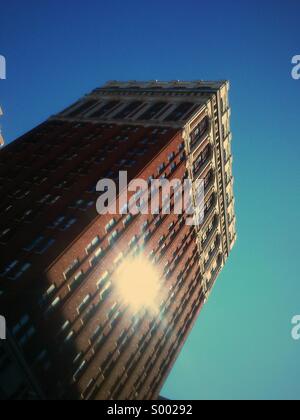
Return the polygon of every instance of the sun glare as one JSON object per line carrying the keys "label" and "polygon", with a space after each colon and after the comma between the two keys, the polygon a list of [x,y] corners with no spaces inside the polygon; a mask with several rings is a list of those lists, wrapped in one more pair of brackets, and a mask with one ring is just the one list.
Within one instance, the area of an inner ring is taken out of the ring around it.
{"label": "sun glare", "polygon": [[116,273],[115,283],[121,298],[126,304],[130,305],[131,309],[135,311],[138,311],[143,308],[149,309],[154,311],[157,309],[156,302],[159,290],[159,279],[160,277],[158,272],[155,268],[146,258],[140,256],[138,257],[126,259],[119,268]]}

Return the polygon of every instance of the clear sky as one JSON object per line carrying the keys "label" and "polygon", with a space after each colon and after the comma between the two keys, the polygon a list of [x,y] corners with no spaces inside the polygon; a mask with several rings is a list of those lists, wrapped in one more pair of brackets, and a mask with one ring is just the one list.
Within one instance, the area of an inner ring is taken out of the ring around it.
{"label": "clear sky", "polygon": [[0,102],[6,115],[1,122],[5,138],[10,141],[96,87],[111,79],[126,80],[130,79],[153,80],[231,79],[231,93],[235,188],[239,239],[232,255],[180,356],[162,394],[172,399],[229,399],[300,398],[300,343],[291,340],[291,318],[300,311],[299,242],[299,134],[300,82],[291,78],[291,58],[300,52],[299,20],[300,4],[299,0],[241,0],[213,1],[191,0],[111,1],[81,0],[16,0],[1,3],[0,52],[7,60],[7,81],[0,81]]}

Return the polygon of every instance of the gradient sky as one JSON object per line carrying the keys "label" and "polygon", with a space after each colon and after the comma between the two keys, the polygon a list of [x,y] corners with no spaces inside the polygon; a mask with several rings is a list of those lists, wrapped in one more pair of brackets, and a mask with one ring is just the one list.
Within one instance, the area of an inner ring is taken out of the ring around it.
{"label": "gradient sky", "polygon": [[299,242],[299,177],[300,82],[291,78],[291,58],[300,52],[299,20],[300,4],[298,0],[205,1],[197,0],[106,1],[78,0],[15,0],[1,3],[0,54],[7,57],[7,81],[0,81],[0,102],[6,114],[1,123],[5,137],[9,142],[107,80],[156,79],[164,80],[227,79],[231,80],[231,99],[236,206],[239,240],[174,368],[163,391],[164,395],[172,399],[300,399],[300,343],[291,340],[291,318],[300,311]]}

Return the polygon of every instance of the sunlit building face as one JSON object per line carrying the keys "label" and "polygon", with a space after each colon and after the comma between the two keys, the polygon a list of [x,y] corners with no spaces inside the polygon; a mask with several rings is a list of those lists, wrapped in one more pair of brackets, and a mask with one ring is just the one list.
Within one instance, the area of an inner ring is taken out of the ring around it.
{"label": "sunlit building face", "polygon": [[160,277],[159,272],[149,260],[143,256],[139,256],[137,257],[131,257],[125,260],[120,266],[115,275],[115,285],[121,301],[129,305],[131,311],[136,312],[142,309],[146,309],[155,312],[158,310],[158,304],[157,300],[160,287]]}

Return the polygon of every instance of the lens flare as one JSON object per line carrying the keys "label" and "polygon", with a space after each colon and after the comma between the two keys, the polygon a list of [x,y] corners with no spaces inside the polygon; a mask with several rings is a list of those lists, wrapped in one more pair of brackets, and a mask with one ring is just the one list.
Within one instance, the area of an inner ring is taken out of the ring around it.
{"label": "lens flare", "polygon": [[120,266],[116,273],[115,284],[119,293],[120,297],[124,303],[130,305],[131,309],[136,312],[144,308],[156,311],[157,307],[156,300],[158,296],[160,285],[159,281],[160,277],[158,272],[155,268],[146,258],[140,256],[126,259]]}

